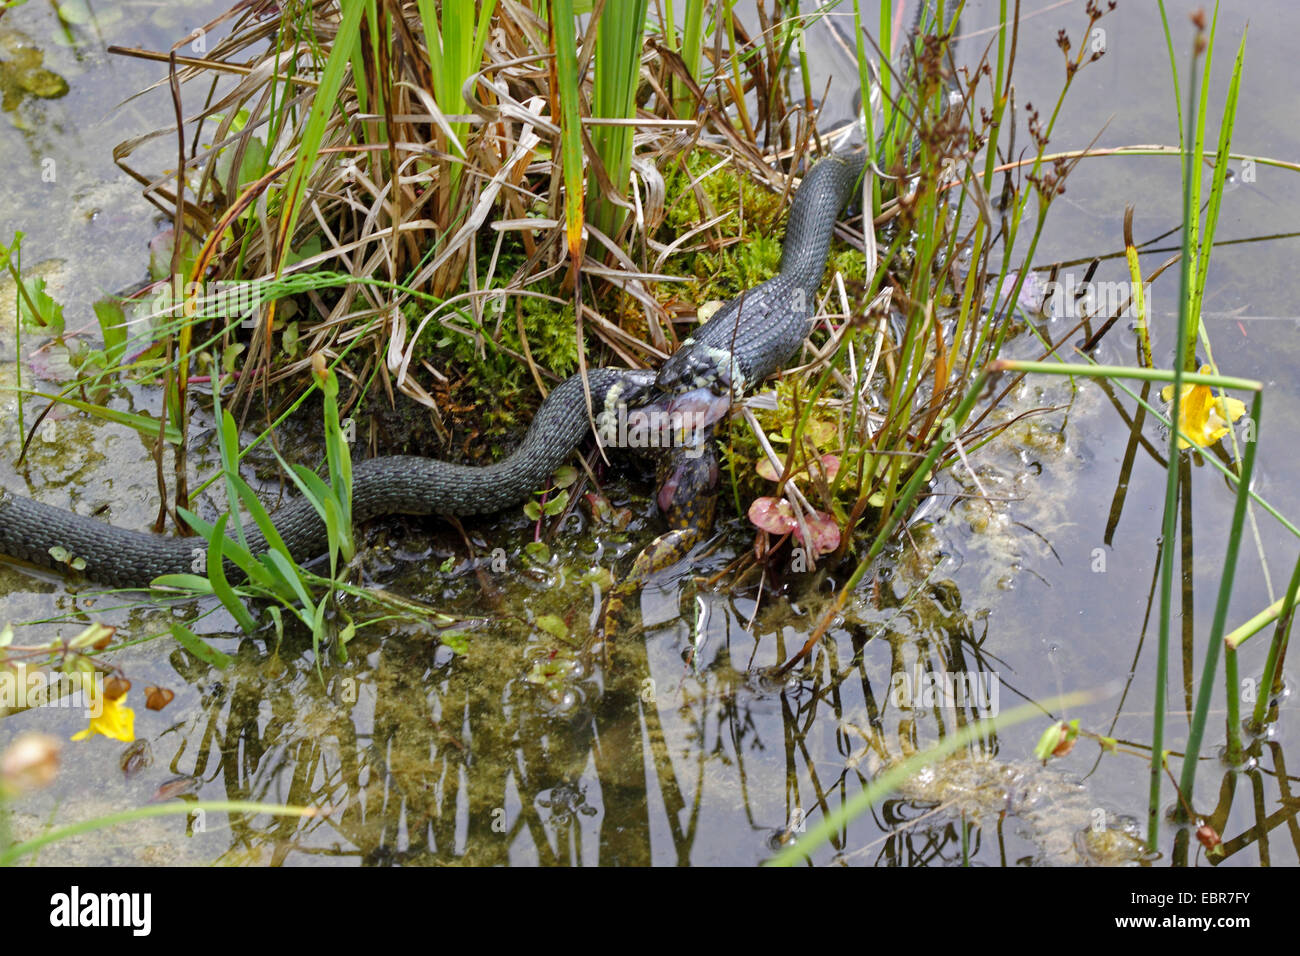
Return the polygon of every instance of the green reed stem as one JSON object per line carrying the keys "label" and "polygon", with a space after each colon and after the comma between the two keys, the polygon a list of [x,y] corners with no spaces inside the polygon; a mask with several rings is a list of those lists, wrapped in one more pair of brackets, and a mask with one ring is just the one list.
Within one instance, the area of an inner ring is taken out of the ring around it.
{"label": "green reed stem", "polygon": [[[1235,574],[1237,559],[1249,498],[1248,492],[1259,442],[1256,433],[1256,440],[1246,441],[1231,528],[1229,534],[1217,601],[1204,663],[1202,668],[1199,691],[1186,747],[1180,782],[1180,790],[1187,803],[1192,803],[1196,766],[1210,705]],[[1239,686],[1235,681],[1228,688],[1230,741],[1235,739],[1239,717]],[[1262,392],[1256,392],[1252,404],[1252,419],[1258,428],[1262,406]],[[1232,666],[1235,672],[1235,652]],[[1237,740],[1238,755],[1241,743]]]}
{"label": "green reed stem", "polygon": [[[1155,852],[1158,834],[1160,795],[1165,762],[1164,745],[1164,722],[1167,704],[1167,686],[1170,635],[1172,627],[1175,541],[1180,465],[1182,457],[1176,427],[1170,429],[1161,549],[1160,612],[1152,723],[1152,759],[1150,774],[1147,838],[1147,850]],[[1188,321],[1195,239],[1191,224],[1197,208],[1193,199],[1196,176],[1190,174],[1195,168],[1190,154],[1184,159],[1182,259],[1180,273],[1180,319],[1178,323],[1170,420],[1175,423],[1181,421],[1182,386],[1186,367],[1181,357],[1185,355],[1189,336]],[[1195,69],[1189,71],[1189,104],[1196,103],[1197,75]],[[1194,144],[1196,116],[1192,114],[1188,118],[1189,128],[1186,143]],[[1199,51],[1199,45],[1194,49],[1193,63]]]}
{"label": "green reed stem", "polygon": [[[639,79],[642,48],[644,40],[647,0],[621,0],[606,3],[601,13],[596,36],[592,115],[601,118],[627,120],[634,119],[636,111],[635,97]],[[598,159],[603,166],[620,200],[624,201],[630,187],[634,127],[630,125],[601,125],[592,128],[591,139]],[[589,180],[587,201],[592,224],[614,239],[626,218],[627,208],[601,192],[599,179],[593,175]]]}
{"label": "green reed stem", "polygon": [[1237,650],[1224,642],[1224,674],[1227,708],[1225,727],[1227,741],[1226,752],[1227,760],[1231,766],[1237,766],[1241,763],[1243,751],[1241,735],[1239,662]]}
{"label": "green reed stem", "polygon": [[581,262],[582,227],[584,219],[583,150],[579,103],[580,97],[577,57],[576,25],[573,0],[551,0],[551,12],[549,21],[556,68],[556,88],[553,92],[559,101],[562,164],[565,187],[565,207],[566,237],[572,268],[576,274]]}
{"label": "green reed stem", "polygon": [[[1280,663],[1284,658],[1294,617],[1297,595],[1300,590],[1300,559],[1298,559],[1285,597],[1280,603],[1280,611],[1261,680],[1252,717],[1252,728],[1258,730],[1263,728],[1267,716],[1269,699],[1281,692]],[[1246,636],[1234,640],[1240,628],[1224,641],[1234,649]]]}

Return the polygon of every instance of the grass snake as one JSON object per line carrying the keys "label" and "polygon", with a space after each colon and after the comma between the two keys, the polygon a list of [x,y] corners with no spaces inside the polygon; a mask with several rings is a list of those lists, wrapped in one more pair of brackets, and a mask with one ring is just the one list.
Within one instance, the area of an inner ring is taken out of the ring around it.
{"label": "grass snake", "polygon": [[[850,197],[865,165],[863,157],[834,154],[815,164],[798,188],[790,211],[778,274],[726,304],[670,357],[658,373],[598,368],[587,372],[594,411],[645,402],[656,389],[667,397],[702,390],[725,397],[722,406],[777,370],[795,353],[808,333],[836,219]],[[555,388],[540,407],[520,447],[502,462],[482,467],[464,466],[418,456],[386,456],[361,461],[354,467],[353,522],[391,513],[465,515],[495,512],[523,501],[546,481],[591,429],[582,376],[574,375]],[[66,568],[50,552],[56,546],[85,561],[84,576],[109,586],[142,587],[163,574],[192,573],[205,549],[202,539],[171,537],[123,529],[0,489],[0,552],[60,571]],[[275,526],[296,561],[305,562],[327,550],[324,524],[308,501],[297,497],[274,513]],[[260,533],[248,527],[248,543],[254,554],[266,549]]]}

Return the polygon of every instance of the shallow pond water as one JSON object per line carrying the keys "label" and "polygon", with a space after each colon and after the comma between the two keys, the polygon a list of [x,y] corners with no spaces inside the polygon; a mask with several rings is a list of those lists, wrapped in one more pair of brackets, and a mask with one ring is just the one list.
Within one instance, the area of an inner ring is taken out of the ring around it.
{"label": "shallow pond water", "polygon": [[[955,471],[938,488],[938,505],[868,581],[807,667],[782,684],[763,675],[798,649],[839,582],[831,575],[794,580],[756,606],[754,589],[712,590],[695,584],[752,544],[744,522],[724,523],[719,549],[662,575],[641,597],[645,633],[617,643],[615,668],[588,674],[572,654],[599,600],[588,572],[625,563],[657,529],[635,469],[613,475],[610,494],[634,513],[624,532],[579,518],[551,541],[552,560],[539,565],[524,553],[533,529],[520,513],[466,526],[473,550],[445,523],[400,518],[378,523],[363,565],[374,580],[460,620],[450,634],[428,622],[392,621],[359,631],[341,662],[298,634],[242,636],[220,611],[193,625],[234,661],[221,672],[157,635],[198,608],[145,609],[0,566],[1,618],[19,624],[19,643],[75,634],[90,618],[114,624],[133,645],[113,653],[137,686],[168,686],[176,699],[159,713],[138,706],[135,746],[101,738],[64,747],[64,770],[51,788],[11,806],[14,837],[159,799],[255,800],[330,808],[312,819],[216,814],[165,818],[87,834],[43,849],[38,862],[286,864],[757,864],[854,796],[875,775],[982,713],[1092,688],[1093,702],[989,735],[911,780],[812,854],[817,863],[896,865],[1121,863],[1141,858],[1155,646],[1154,614],[1166,438],[1148,417],[1130,462],[1133,400],[1093,384],[1028,379],[1004,412],[1049,406],[1057,410],[1019,423],[972,459],[987,505],[969,475]],[[118,105],[163,75],[161,68],[104,54],[108,42],[161,49],[222,8],[194,8],[164,24],[157,5],[122,2],[112,21],[71,27],[71,45],[48,7],[22,6],[0,17],[0,33],[42,47],[41,67],[67,80],[62,98],[8,92],[0,123],[0,157],[19,185],[0,196],[0,235],[25,230],[24,266],[47,277],[70,322],[95,328],[90,302],[144,279],[156,218],[111,160],[111,146],[171,115],[164,90]],[[1289,372],[1297,361],[1297,174],[1263,165],[1225,195],[1205,320],[1221,370],[1268,384],[1255,490],[1290,518],[1300,513],[1293,481],[1300,389]],[[1053,148],[1140,143],[1178,143],[1172,84],[1156,5],[1124,2],[1104,21],[1106,57],[1083,72],[1060,120]],[[12,392],[1,396],[0,486],[86,512],[105,506],[115,524],[144,528],[154,517],[153,463],[135,433],[69,416],[21,469]],[[1083,162],[1054,208],[1034,265],[1062,262],[1077,275],[1098,255],[1100,281],[1124,280],[1122,210],[1133,202],[1139,243],[1179,224],[1178,160],[1136,157]],[[1300,856],[1286,747],[1300,728],[1288,699],[1254,770],[1234,775],[1216,759],[1224,715],[1220,691],[1198,779],[1198,810],[1224,800],[1228,865],[1295,864]],[[1195,464],[1187,510],[1194,532],[1182,552],[1190,586],[1171,652],[1167,748],[1181,750],[1222,564],[1233,496],[1216,471]],[[1254,3],[1234,148],[1291,161],[1300,157],[1300,76],[1289,68],[1298,13],[1281,0]],[[1082,4],[1025,4],[1016,71],[1018,101],[1049,104],[1062,81],[1055,31],[1083,27]],[[1282,593],[1296,553],[1295,538],[1259,509],[1240,562],[1228,626],[1237,625]],[[1124,744],[1113,754],[1086,740],[1044,769],[1031,750],[1051,718],[1065,716]],[[68,737],[86,724],[78,710],[41,708],[0,719],[0,747],[28,728]],[[1212,103],[1221,102],[1246,5],[1221,9]],[[1151,289],[1158,355],[1170,350],[1178,280],[1171,269]],[[823,28],[809,30],[816,88],[854,65]],[[997,3],[969,3],[960,57],[971,63],[996,24]],[[961,706],[898,697],[958,674],[972,691]],[[1164,828],[1160,862],[1210,863]],[[1131,335],[1112,334],[1096,357],[1114,365],[1132,361]],[[1242,676],[1260,673],[1267,638],[1257,636],[1242,651]],[[1189,46],[1188,3],[1169,3],[1172,29]],[[121,407],[153,412],[156,395],[137,390],[117,396]],[[195,470],[204,475],[215,454],[199,434]],[[10,382],[15,349],[7,324],[0,352]],[[0,315],[12,322],[12,285],[0,285]],[[1038,357],[1027,335],[1008,346],[1015,357]],[[1143,257],[1149,270],[1173,249],[1169,239]],[[59,171],[53,183],[40,181],[45,159]],[[1060,336],[1064,318],[1043,325]]]}

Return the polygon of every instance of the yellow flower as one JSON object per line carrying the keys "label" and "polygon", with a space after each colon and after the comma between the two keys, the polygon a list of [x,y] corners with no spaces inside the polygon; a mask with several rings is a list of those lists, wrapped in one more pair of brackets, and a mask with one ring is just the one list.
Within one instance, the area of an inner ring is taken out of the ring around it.
{"label": "yellow flower", "polygon": [[[1178,447],[1182,450],[1195,445],[1205,447],[1213,444],[1229,432],[1231,423],[1237,421],[1245,412],[1244,402],[1230,397],[1215,397],[1210,387],[1203,385],[1182,385],[1178,424],[1180,432]],[[1166,403],[1172,403],[1173,385],[1164,386],[1160,394]],[[1199,369],[1202,374],[1211,374],[1211,368],[1207,365]],[[1182,435],[1191,438],[1190,444]]]}
{"label": "yellow flower", "polygon": [[103,696],[101,691],[101,696],[90,701],[91,708],[95,710],[96,704],[102,704],[102,709],[98,716],[91,717],[89,728],[72,736],[71,740],[76,741],[87,739],[96,733],[126,742],[134,741],[134,711],[125,704],[125,694],[111,699]]}

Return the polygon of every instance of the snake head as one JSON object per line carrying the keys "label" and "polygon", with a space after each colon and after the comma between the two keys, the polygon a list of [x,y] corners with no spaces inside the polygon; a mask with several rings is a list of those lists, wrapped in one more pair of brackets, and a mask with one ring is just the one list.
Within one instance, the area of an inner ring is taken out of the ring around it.
{"label": "snake head", "polygon": [[710,346],[687,339],[679,350],[672,355],[659,370],[657,385],[662,392],[677,394],[707,387],[719,395],[739,394],[745,390],[744,378],[733,355],[729,350]]}
{"label": "snake head", "polygon": [[628,408],[639,408],[647,405],[659,397],[656,374],[653,370],[637,369],[624,371],[606,394],[604,404],[608,407],[622,405]]}

